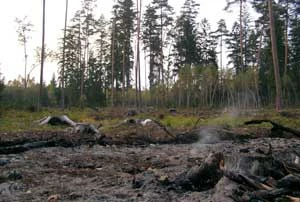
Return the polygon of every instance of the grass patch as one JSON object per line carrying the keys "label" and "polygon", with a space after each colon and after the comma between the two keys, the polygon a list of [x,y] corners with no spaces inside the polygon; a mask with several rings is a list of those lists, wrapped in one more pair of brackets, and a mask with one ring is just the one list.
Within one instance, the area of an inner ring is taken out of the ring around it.
{"label": "grass patch", "polygon": [[[34,122],[46,116],[57,116],[65,114],[71,119],[76,122],[86,122],[91,123],[97,126],[101,124],[104,131],[111,131],[116,125],[120,123],[126,118],[123,112],[117,110],[105,109],[98,111],[90,109],[81,109],[75,108],[68,110],[62,111],[58,109],[46,108],[39,112],[31,112],[23,110],[2,110],[0,118],[0,132],[11,132],[34,131],[55,131],[64,129],[64,127],[41,126]],[[175,129],[180,129],[193,128],[197,122],[197,126],[214,125],[219,125],[231,127],[242,127],[265,128],[269,128],[273,127],[269,123],[265,123],[258,125],[244,126],[243,123],[253,119],[269,119],[288,127],[299,129],[300,127],[300,109],[289,109],[284,113],[278,113],[273,110],[261,110],[249,113],[243,113],[237,114],[235,113],[215,111],[215,114],[212,110],[207,113],[202,113],[201,117],[191,113],[178,113],[173,115],[162,112],[165,115],[163,119],[159,120],[162,124]],[[145,113],[140,114],[134,118],[146,119],[148,118],[157,120],[160,112],[156,112],[155,114]]]}

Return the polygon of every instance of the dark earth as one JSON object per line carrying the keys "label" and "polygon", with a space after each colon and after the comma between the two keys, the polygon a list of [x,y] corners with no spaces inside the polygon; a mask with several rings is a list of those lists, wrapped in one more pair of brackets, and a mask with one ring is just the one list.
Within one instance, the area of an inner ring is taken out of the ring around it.
{"label": "dark earth", "polygon": [[[187,133],[177,131],[176,136],[172,137],[157,126],[149,126],[149,128],[141,128],[135,125],[122,125],[120,130],[114,131],[99,139],[98,135],[80,134],[65,132],[40,132],[6,133],[0,134],[0,147],[1,151],[0,160],[0,201],[114,201],[210,201],[214,202],[237,201],[233,191],[241,188],[239,184],[224,176],[206,191],[173,189],[170,183],[179,175],[194,166],[202,164],[204,160],[209,154],[220,152],[224,155],[225,169],[243,173],[249,173],[264,177],[269,175],[267,168],[273,169],[271,163],[275,160],[287,163],[283,165],[299,165],[300,143],[300,138],[290,136],[284,138],[271,136],[270,130],[247,129],[243,128],[237,129],[228,129],[217,126],[213,127],[201,127]],[[56,144],[45,147],[28,149],[23,152],[9,152],[5,154],[6,149],[30,142],[57,140]],[[64,140],[63,144],[59,144],[60,140]],[[272,155],[272,162],[268,160]],[[244,134],[257,134],[251,136]],[[244,194],[249,190],[243,190]]]}

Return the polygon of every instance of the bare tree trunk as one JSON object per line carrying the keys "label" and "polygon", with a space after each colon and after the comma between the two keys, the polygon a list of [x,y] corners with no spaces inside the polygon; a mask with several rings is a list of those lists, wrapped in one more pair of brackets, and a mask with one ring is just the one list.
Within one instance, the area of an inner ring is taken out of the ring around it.
{"label": "bare tree trunk", "polygon": [[45,41],[45,0],[43,0],[43,13],[42,30],[42,40],[41,57],[41,62],[40,79],[39,95],[38,100],[38,111],[39,111],[42,105],[42,98],[43,82],[43,75],[44,63],[45,47],[44,43]]}
{"label": "bare tree trunk", "polygon": [[283,83],[283,94],[285,98],[288,102],[290,95],[289,97],[288,83],[288,79],[287,75],[288,71],[288,56],[289,52],[288,37],[288,29],[289,19],[288,15],[289,9],[288,2],[286,2],[285,25],[284,41],[285,49],[285,57],[284,66]]}
{"label": "bare tree trunk", "polygon": [[261,54],[263,38],[264,28],[264,27],[262,24],[261,30],[262,30],[260,34],[259,45],[257,52],[257,62],[255,70],[255,85],[257,100],[257,108],[260,104],[259,87],[259,69],[261,61]]}
{"label": "bare tree trunk", "polygon": [[25,66],[24,82],[24,87],[26,90],[27,86],[27,80],[28,82],[27,75],[27,60],[28,58],[26,46],[26,41],[25,32],[24,35],[24,52]]}
{"label": "bare tree trunk", "polygon": [[[82,65],[82,60],[81,62],[82,57],[82,53],[81,38],[81,14],[79,14],[79,29],[78,36],[79,52],[78,61],[79,69],[81,70],[83,68]],[[80,98],[82,94],[82,90],[80,85]],[[82,76],[81,74],[81,78],[82,80]]]}
{"label": "bare tree trunk", "polygon": [[161,67],[161,77],[162,81],[161,92],[159,92],[159,96],[160,95],[162,99],[161,103],[164,105],[165,103],[165,97],[164,93],[165,95],[164,88],[165,88],[164,85],[164,61],[163,44],[163,16],[162,5],[161,8],[161,14],[160,18],[161,22],[161,45],[160,49],[161,47],[160,53],[161,51],[160,55],[161,53],[160,59],[161,65],[160,69]]}
{"label": "bare tree trunk", "polygon": [[112,33],[113,31],[112,42],[112,48],[111,52],[112,56],[112,64],[111,69],[112,67],[111,72],[112,70],[111,75],[112,73],[111,78],[111,106],[114,107],[114,73],[115,65],[114,67],[115,63],[115,49],[114,51],[115,45],[115,29],[116,21],[114,18],[113,22],[113,26]]}
{"label": "bare tree trunk", "polygon": [[65,56],[66,40],[66,34],[67,24],[68,8],[68,0],[66,0],[65,17],[64,31],[63,46],[63,60],[61,76],[61,94],[62,92],[61,97],[61,106],[63,110],[65,107],[65,77],[64,79],[65,75],[64,76],[65,68]]}
{"label": "bare tree trunk", "polygon": [[288,58],[288,53],[289,49],[288,44],[288,28],[289,20],[288,13],[289,11],[288,2],[286,2],[286,9],[285,24],[285,39],[284,37],[285,43],[285,56],[284,77],[288,76],[287,75]]}
{"label": "bare tree trunk", "polygon": [[135,104],[137,108],[140,107],[141,103],[141,87],[140,76],[141,78],[140,71],[140,27],[141,9],[141,2],[139,2],[139,0],[136,1],[137,7],[137,38],[136,55],[136,62],[135,75],[136,91]]}
{"label": "bare tree trunk", "polygon": [[[89,47],[89,20],[87,20],[86,32],[84,48],[84,54],[83,59],[84,59],[83,63],[84,63],[82,67],[81,77],[80,92],[80,103],[81,105],[85,103],[82,103],[84,98],[84,88],[85,72],[87,68],[88,70],[88,65],[89,55],[88,51]],[[87,14],[88,16],[88,13]]]}
{"label": "bare tree trunk", "polygon": [[244,66],[243,51],[243,33],[244,35],[243,30],[243,23],[242,25],[243,21],[243,0],[240,0],[240,53],[241,67],[243,72],[244,70]]}
{"label": "bare tree trunk", "polygon": [[273,13],[273,9],[272,0],[268,0],[269,12],[270,26],[271,38],[272,50],[273,62],[275,78],[276,90],[276,100],[275,102],[277,111],[281,110],[282,106],[282,91],[280,75],[279,68],[278,55],[277,50],[277,46],[275,29]]}
{"label": "bare tree trunk", "polygon": [[139,80],[138,78],[139,82],[139,98],[140,108],[142,104],[142,100],[141,83],[141,75],[140,58],[140,33],[141,21],[142,5],[142,0],[139,0],[140,5],[139,6],[139,12],[138,21],[139,19],[138,26],[138,72],[139,74],[138,73]]}
{"label": "bare tree trunk", "polygon": [[145,75],[144,73],[145,78],[144,76],[145,82],[145,92],[147,89],[147,61],[146,50],[144,50],[144,67],[145,73],[144,71]]}
{"label": "bare tree trunk", "polygon": [[[122,106],[124,109],[125,105],[125,71],[126,55],[126,47],[125,49],[126,45],[126,40],[128,39],[124,39],[123,44],[123,48],[122,52],[123,52],[122,64],[123,62],[122,67]],[[126,31],[125,34],[125,38],[127,37],[126,35]]]}

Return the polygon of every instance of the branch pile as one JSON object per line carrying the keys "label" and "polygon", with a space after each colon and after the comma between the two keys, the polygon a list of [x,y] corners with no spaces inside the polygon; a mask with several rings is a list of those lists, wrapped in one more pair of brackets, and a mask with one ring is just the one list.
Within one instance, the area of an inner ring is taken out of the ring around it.
{"label": "branch pile", "polygon": [[[300,166],[299,162],[288,163],[286,162],[275,160],[270,153],[258,161],[262,162],[257,165],[261,173],[261,175],[247,171],[249,170],[236,170],[228,168],[224,162],[225,156],[221,153],[217,153],[215,154],[210,154],[201,165],[195,166],[180,174],[168,183],[169,189],[173,189],[180,192],[191,191],[205,191],[214,188],[214,200],[222,199],[224,201],[271,201],[285,201],[300,202]],[[235,163],[242,162],[242,161],[239,160]],[[230,189],[226,189],[226,187],[230,187]]]}

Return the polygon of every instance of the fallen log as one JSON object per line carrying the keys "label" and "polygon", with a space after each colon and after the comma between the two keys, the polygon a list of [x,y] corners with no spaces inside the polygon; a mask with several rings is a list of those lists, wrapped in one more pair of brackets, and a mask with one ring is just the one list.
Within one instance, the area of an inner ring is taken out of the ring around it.
{"label": "fallen log", "polygon": [[79,146],[82,145],[98,145],[96,144],[103,145],[107,145],[111,144],[111,142],[109,138],[105,137],[105,135],[97,136],[98,135],[88,136],[80,136],[80,134],[73,139],[68,137],[68,136],[64,137],[64,136],[57,138],[58,137],[53,137],[49,139],[45,140],[39,140],[18,144],[11,144],[8,146],[0,146],[0,154],[16,154],[25,152],[34,149],[42,148],[55,147],[62,147],[66,148]]}
{"label": "fallen log", "polygon": [[64,147],[74,147],[75,145],[71,142],[61,139],[58,140],[42,141],[27,143],[26,143],[22,145],[18,145],[6,147],[0,147],[0,154],[15,154],[25,152],[30,150],[33,149],[49,147],[61,146]]}
{"label": "fallen log", "polygon": [[98,134],[99,132],[99,131],[93,124],[85,123],[77,123],[73,121],[68,117],[65,115],[61,115],[63,116],[51,116],[45,117],[37,121],[40,124],[38,125],[43,125],[48,124],[53,126],[58,125],[68,125],[74,128],[74,131],[77,132],[87,134]]}
{"label": "fallen log", "polygon": [[277,187],[282,188],[284,188],[296,191],[300,191],[300,176],[296,175],[292,175],[290,174],[279,180],[278,179]]}
{"label": "fallen log", "polygon": [[264,184],[256,181],[252,179],[247,176],[241,174],[241,173],[225,170],[223,170],[223,172],[224,176],[235,182],[239,184],[241,184],[245,185],[249,187],[253,190],[267,189],[268,190],[273,189],[267,185]]}
{"label": "fallen log", "polygon": [[283,196],[290,194],[291,194],[291,191],[286,189],[280,188],[280,189],[262,190],[255,191],[249,194],[248,195],[251,201],[252,200],[258,199],[261,200],[272,200],[277,198]]}
{"label": "fallen log", "polygon": [[287,127],[273,121],[267,119],[264,119],[260,120],[253,120],[244,122],[245,125],[258,124],[265,123],[263,122],[269,123],[274,127],[270,130],[275,133],[281,132],[279,133],[286,132],[287,132],[292,134],[298,137],[300,137],[300,131]]}

